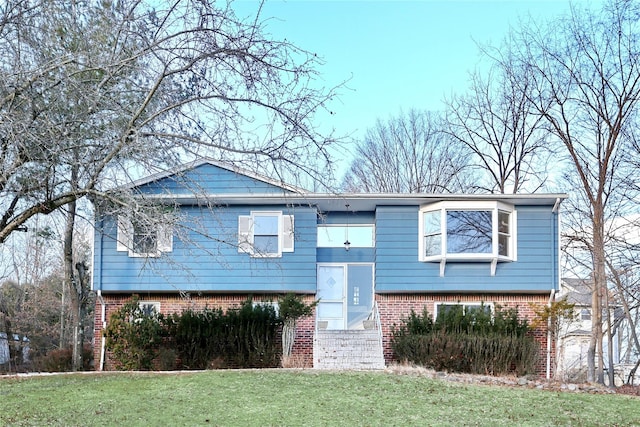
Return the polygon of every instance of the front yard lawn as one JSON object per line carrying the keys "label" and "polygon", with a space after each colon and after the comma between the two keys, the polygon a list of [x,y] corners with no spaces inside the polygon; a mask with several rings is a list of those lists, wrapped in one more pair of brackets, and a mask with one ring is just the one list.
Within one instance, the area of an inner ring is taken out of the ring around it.
{"label": "front yard lawn", "polygon": [[625,395],[555,392],[530,389],[453,383],[416,376],[379,372],[339,372],[272,370],[215,371],[180,373],[106,373],[16,377],[0,377],[0,425],[14,426],[47,425],[73,426],[106,425],[151,426],[211,425],[220,426],[367,426],[488,425],[551,426],[556,425],[595,426],[640,426],[640,398]]}

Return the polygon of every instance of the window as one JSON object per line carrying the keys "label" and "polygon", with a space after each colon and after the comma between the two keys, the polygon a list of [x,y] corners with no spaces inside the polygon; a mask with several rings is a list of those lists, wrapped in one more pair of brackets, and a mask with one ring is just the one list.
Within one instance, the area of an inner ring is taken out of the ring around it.
{"label": "window", "polygon": [[586,321],[591,320],[591,310],[587,308],[584,308],[582,309],[580,314],[581,320],[585,320]]}
{"label": "window", "polygon": [[272,212],[252,211],[250,215],[241,215],[238,219],[238,251],[252,255],[254,257],[281,257],[283,252],[293,252],[294,248],[294,219],[293,215],[283,215],[280,211]]}
{"label": "window", "polygon": [[457,310],[461,310],[460,314],[467,314],[475,312],[483,312],[487,314],[491,314],[493,310],[491,304],[478,303],[435,303],[435,320],[439,316],[444,315],[452,311]]}
{"label": "window", "polygon": [[158,235],[152,226],[135,220],[132,225],[133,229],[132,240],[132,249],[134,253],[141,254],[149,254],[157,252]]}
{"label": "window", "polygon": [[276,315],[279,315],[279,302],[277,301],[252,301],[252,306],[253,308],[258,307],[272,307]]}
{"label": "window", "polygon": [[167,223],[166,218],[157,222],[152,219],[142,219],[140,218],[130,219],[126,216],[119,216],[117,228],[117,251],[128,252],[129,257],[155,257],[159,256],[163,253],[172,251],[173,243],[173,228]]}
{"label": "window", "polygon": [[374,225],[370,224],[360,225],[362,224],[346,225],[332,225],[318,225],[317,230],[317,247],[343,247],[346,240],[349,240],[351,247],[371,248],[375,246],[375,230]]}
{"label": "window", "polygon": [[144,316],[149,316],[156,315],[160,313],[160,302],[154,301],[140,301],[139,300],[138,305],[141,311]]}
{"label": "window", "polygon": [[420,210],[419,227],[420,231],[419,256],[420,261],[442,261],[442,274],[445,261],[465,260],[470,261],[492,261],[492,275],[495,271],[495,262],[500,261],[512,261],[516,259],[516,240],[515,235],[516,213],[512,206],[498,202],[451,201],[437,203],[425,206]]}

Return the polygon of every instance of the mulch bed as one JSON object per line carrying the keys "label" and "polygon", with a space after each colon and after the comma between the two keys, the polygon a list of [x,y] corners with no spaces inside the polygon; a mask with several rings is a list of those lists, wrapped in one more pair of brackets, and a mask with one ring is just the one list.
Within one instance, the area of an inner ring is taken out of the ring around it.
{"label": "mulch bed", "polygon": [[616,393],[636,396],[640,396],[640,386],[624,385],[621,386],[616,388]]}

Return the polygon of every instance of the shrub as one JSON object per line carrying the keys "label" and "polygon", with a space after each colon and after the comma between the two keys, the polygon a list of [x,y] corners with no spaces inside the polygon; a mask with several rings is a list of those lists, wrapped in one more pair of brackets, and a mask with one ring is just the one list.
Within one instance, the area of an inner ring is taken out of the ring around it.
{"label": "shrub", "polygon": [[220,355],[220,345],[224,327],[224,316],[221,309],[207,309],[198,312],[190,309],[167,316],[165,322],[171,346],[175,349],[182,367],[186,369],[205,369],[209,367],[211,361]]}
{"label": "shrub", "polygon": [[238,308],[229,310],[225,313],[219,309],[206,309],[202,311],[188,310],[168,316],[165,321],[170,346],[175,349],[182,367],[186,369],[206,369],[212,367],[277,367],[280,357],[280,347],[276,336],[281,322],[273,307],[269,305],[253,305],[252,300],[248,299]]}
{"label": "shrub", "polygon": [[222,338],[223,348],[221,356],[227,362],[229,367],[244,367],[248,368],[277,367],[279,363],[281,354],[281,345],[277,339],[277,335],[281,322],[273,306],[261,304],[253,306],[251,299],[247,299],[239,309],[228,310],[226,314],[226,327],[223,331],[224,336]]}
{"label": "shrub", "polygon": [[[68,372],[72,370],[72,359],[73,351],[72,347],[51,350],[45,354],[37,356],[33,361],[33,370],[41,372]],[[91,370],[93,359],[93,349],[91,345],[86,342],[83,347],[83,370]]]}
{"label": "shrub", "polygon": [[393,331],[392,346],[396,358],[439,370],[470,373],[496,375],[510,373],[522,375],[534,372],[538,349],[538,344],[530,333],[527,321],[518,318],[517,309],[502,310],[498,306],[493,316],[485,310],[473,310],[465,312],[461,306],[455,306],[433,321],[426,310],[419,316],[413,310],[407,319],[403,320],[401,326]]}
{"label": "shrub", "polygon": [[164,330],[161,322],[163,318],[161,314],[153,312],[144,312],[138,303],[139,299],[134,296],[131,300],[124,304],[121,308],[111,315],[109,322],[104,332],[106,339],[106,347],[111,353],[117,369],[122,370],[152,370],[153,362],[158,355],[163,342]]}
{"label": "shrub", "polygon": [[309,316],[313,313],[313,309],[317,305],[319,301],[315,301],[308,305],[304,303],[301,296],[292,293],[288,293],[279,299],[279,314],[283,323],[282,336],[282,346],[283,362],[286,357],[288,363],[291,356],[296,334],[297,321],[300,317]]}

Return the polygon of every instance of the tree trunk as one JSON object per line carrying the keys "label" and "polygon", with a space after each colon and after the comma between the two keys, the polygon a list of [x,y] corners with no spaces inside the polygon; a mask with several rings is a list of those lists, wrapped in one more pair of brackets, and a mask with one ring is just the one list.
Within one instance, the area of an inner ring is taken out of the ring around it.
{"label": "tree trunk", "polygon": [[[604,384],[603,342],[602,315],[602,306],[603,296],[606,292],[605,254],[604,241],[604,207],[601,200],[597,199],[592,203],[593,209],[592,219],[593,227],[593,280],[592,303],[592,327],[588,353],[588,381]],[[597,369],[595,361],[597,353]]]}
{"label": "tree trunk", "polygon": [[79,315],[80,307],[76,283],[77,279],[74,272],[73,251],[73,236],[75,223],[76,205],[75,201],[68,204],[66,223],[64,238],[64,259],[65,283],[68,288],[68,292],[70,308],[70,314],[72,329],[72,370],[75,371],[82,369],[82,342],[80,341],[79,326],[81,319]]}
{"label": "tree trunk", "polygon": [[284,321],[282,334],[283,356],[287,357],[291,356],[294,343],[295,339],[295,335],[297,323],[296,319],[289,318]]}

